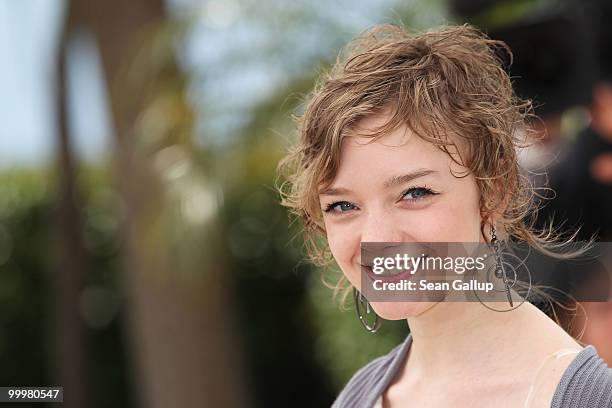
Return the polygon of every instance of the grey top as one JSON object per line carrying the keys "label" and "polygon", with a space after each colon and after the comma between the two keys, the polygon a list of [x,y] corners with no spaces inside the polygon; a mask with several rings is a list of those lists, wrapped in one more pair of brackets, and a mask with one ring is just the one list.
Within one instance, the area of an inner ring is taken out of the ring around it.
{"label": "grey top", "polygon": [[[577,354],[565,371],[556,389],[552,399],[551,408],[612,408],[612,371],[597,354],[596,349],[592,346],[587,346]],[[405,341],[396,347],[387,354],[374,360],[359,370],[351,379],[341,392],[331,408],[372,408],[378,399],[390,384],[405,360],[406,354],[413,339],[408,335]]]}

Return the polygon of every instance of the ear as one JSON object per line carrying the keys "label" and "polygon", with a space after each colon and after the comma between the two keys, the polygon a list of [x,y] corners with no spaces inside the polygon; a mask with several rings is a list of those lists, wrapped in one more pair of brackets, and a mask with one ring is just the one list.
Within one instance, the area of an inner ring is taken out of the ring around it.
{"label": "ear", "polygon": [[490,242],[490,229],[492,225],[496,226],[498,238],[503,237],[504,233],[503,228],[500,227],[503,221],[507,216],[507,212],[511,199],[516,192],[517,187],[508,186],[502,179],[500,179],[486,184],[486,192],[481,190],[481,194],[487,194],[486,201],[487,199],[486,207],[488,211],[483,222],[481,229],[481,233],[486,242]]}

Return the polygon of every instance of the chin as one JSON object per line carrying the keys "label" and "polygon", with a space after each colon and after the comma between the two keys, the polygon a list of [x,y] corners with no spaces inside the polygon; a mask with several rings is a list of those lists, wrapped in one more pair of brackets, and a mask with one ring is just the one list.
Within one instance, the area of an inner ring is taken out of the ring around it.
{"label": "chin", "polygon": [[371,305],[377,315],[386,320],[399,320],[417,316],[431,308],[434,302],[372,302]]}

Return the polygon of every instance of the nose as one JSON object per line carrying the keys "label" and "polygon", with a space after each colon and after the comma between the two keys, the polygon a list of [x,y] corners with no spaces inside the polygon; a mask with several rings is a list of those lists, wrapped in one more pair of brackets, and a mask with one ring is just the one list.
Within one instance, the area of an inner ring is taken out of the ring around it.
{"label": "nose", "polygon": [[408,226],[408,220],[404,219],[397,219],[398,215],[393,213],[393,211],[387,211],[382,209],[369,211],[364,218],[361,234],[361,242],[373,242],[384,243],[414,242],[415,240]]}
{"label": "nose", "polygon": [[372,210],[365,214],[361,228],[361,232],[360,257],[362,265],[372,266],[374,257],[393,257],[407,247],[401,243],[413,243],[418,241],[413,234],[414,229],[410,227],[410,221],[405,214],[399,214],[392,210],[387,211],[381,209],[379,210]]}

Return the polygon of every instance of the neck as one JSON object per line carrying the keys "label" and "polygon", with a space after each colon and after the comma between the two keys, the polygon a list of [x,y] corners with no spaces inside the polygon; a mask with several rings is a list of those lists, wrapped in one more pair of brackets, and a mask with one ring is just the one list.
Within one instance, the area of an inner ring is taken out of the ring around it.
{"label": "neck", "polygon": [[[476,302],[441,302],[418,316],[407,319],[413,339],[407,364],[411,365],[410,372],[427,375],[444,372],[453,378],[454,374],[463,376],[468,375],[470,370],[482,374],[483,367],[494,372],[501,367],[509,368],[517,364],[524,363],[529,353],[521,353],[517,351],[539,348],[542,342],[538,335],[542,329],[549,327],[557,332],[561,330],[553,321],[527,301],[514,310],[506,312],[493,311]],[[491,305],[500,308],[499,303]]]}

